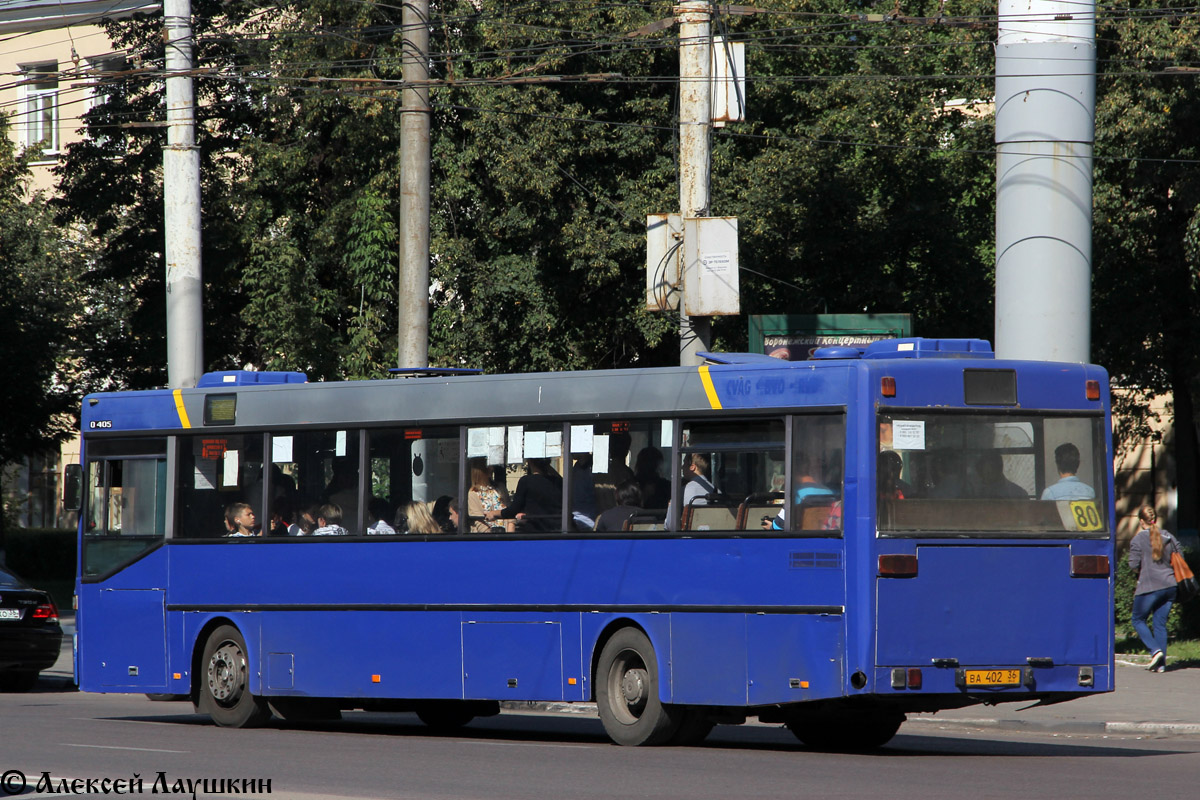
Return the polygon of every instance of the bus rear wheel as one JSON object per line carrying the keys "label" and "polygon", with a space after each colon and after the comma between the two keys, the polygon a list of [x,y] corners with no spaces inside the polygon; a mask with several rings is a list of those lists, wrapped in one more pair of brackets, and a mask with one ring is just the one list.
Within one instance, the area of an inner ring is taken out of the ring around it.
{"label": "bus rear wheel", "polygon": [[842,713],[798,716],[787,722],[788,729],[808,747],[818,750],[857,752],[872,750],[883,746],[892,739],[905,719],[905,714],[888,711],[857,711]]}
{"label": "bus rear wheel", "polygon": [[461,701],[430,701],[419,704],[416,710],[416,715],[426,726],[438,733],[451,733],[465,726],[475,718],[476,714],[473,708],[468,704]]}
{"label": "bus rear wheel", "polygon": [[598,661],[595,686],[598,712],[606,732],[615,743],[628,746],[663,744],[670,741],[682,724],[682,711],[665,706],[659,701],[659,673],[656,655],[649,640],[643,632],[635,628],[623,628],[615,633],[602,650]]}
{"label": "bus rear wheel", "polygon": [[203,713],[207,713],[217,726],[239,728],[258,727],[272,717],[266,700],[252,694],[249,688],[249,669],[244,638],[234,626],[222,625],[210,634],[203,652],[198,708]]}

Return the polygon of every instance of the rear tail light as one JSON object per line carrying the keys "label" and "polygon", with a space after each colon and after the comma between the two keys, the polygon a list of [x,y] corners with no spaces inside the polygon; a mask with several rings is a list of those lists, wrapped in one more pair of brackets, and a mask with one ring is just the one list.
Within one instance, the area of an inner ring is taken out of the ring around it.
{"label": "rear tail light", "polygon": [[1071,560],[1071,577],[1108,577],[1110,573],[1110,563],[1107,555],[1072,555]]}
{"label": "rear tail light", "polygon": [[58,611],[52,600],[47,602],[40,604],[32,611],[31,617],[32,619],[48,621],[58,621]]}
{"label": "rear tail light", "polygon": [[888,554],[878,556],[878,576],[883,577],[914,577],[918,574],[917,569],[917,556],[904,554]]}

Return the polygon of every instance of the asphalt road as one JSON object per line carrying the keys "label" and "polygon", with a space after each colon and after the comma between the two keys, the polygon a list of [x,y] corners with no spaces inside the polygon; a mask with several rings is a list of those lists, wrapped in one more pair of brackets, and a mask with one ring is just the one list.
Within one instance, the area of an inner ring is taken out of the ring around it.
{"label": "asphalt road", "polygon": [[19,769],[33,788],[44,771],[50,773],[59,789],[61,778],[142,778],[143,794],[150,795],[161,772],[172,791],[180,779],[270,778],[270,797],[291,800],[318,798],[640,798],[922,798],[993,798],[1191,796],[1200,770],[1200,737],[1163,739],[1011,733],[940,728],[927,724],[905,726],[889,746],[870,756],[809,752],[783,728],[757,725],[718,728],[703,746],[687,748],[621,748],[608,743],[596,718],[510,713],[477,722],[453,736],[434,736],[413,715],[350,713],[342,722],[301,728],[283,725],[257,730],[217,729],[183,702],[152,702],[141,696],[80,694],[60,680],[44,682],[33,694],[0,694],[0,774]]}

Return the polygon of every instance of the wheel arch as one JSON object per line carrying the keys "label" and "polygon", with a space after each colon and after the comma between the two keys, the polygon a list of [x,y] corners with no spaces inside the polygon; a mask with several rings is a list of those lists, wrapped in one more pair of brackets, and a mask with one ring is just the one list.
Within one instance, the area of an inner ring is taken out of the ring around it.
{"label": "wheel arch", "polygon": [[596,682],[595,677],[599,659],[606,644],[618,631],[627,628],[636,629],[646,636],[654,650],[657,659],[659,671],[658,682],[661,702],[670,702],[671,675],[669,614],[662,614],[662,625],[647,625],[632,617],[620,617],[610,620],[603,626],[593,642],[589,661],[588,684],[589,690],[587,699],[594,702],[596,698]]}
{"label": "wheel arch", "polygon": [[237,629],[247,643],[247,657],[257,656],[257,652],[250,651],[252,646],[245,630],[235,621],[229,617],[217,615],[207,620],[197,633],[192,642],[190,661],[190,683],[189,697],[194,705],[198,703],[203,671],[202,663],[204,650],[209,637],[215,629],[223,625],[228,625]]}

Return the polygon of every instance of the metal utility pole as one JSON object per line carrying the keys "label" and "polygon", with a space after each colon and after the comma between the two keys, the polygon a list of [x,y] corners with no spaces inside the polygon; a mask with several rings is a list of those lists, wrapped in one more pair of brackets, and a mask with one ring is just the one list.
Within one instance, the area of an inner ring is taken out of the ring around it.
{"label": "metal utility pole", "polygon": [[405,0],[402,13],[403,43],[403,82],[401,121],[401,187],[399,231],[400,249],[398,316],[398,367],[428,367],[428,336],[430,177],[431,167],[428,51],[429,47],[429,0]]}
{"label": "metal utility pole", "polygon": [[192,77],[194,45],[192,36],[190,0],[164,0],[167,142],[164,152],[164,208],[167,320],[167,362],[169,387],[184,388],[195,386],[204,369],[203,348],[200,164],[194,133],[195,102]]}
{"label": "metal utility pole", "polygon": [[[710,137],[712,113],[711,104],[711,49],[710,0],[682,0],[674,7],[679,24],[680,120],[679,174],[680,213],[683,218],[708,216],[709,211],[710,185]],[[680,330],[680,366],[691,366],[701,363],[697,353],[708,350],[711,339],[711,326],[709,317],[691,317],[687,315],[681,280],[679,298]]]}
{"label": "metal utility pole", "polygon": [[1095,101],[1095,6],[1064,0],[1000,0],[996,68],[997,197],[996,202],[996,353],[1003,358],[1081,362],[1089,361],[1092,197],[1092,165]]}

